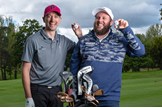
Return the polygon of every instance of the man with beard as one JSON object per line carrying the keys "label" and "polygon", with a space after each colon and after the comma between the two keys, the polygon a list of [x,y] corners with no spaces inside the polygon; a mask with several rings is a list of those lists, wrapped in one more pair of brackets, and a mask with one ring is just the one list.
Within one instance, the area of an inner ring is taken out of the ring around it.
{"label": "man with beard", "polygon": [[127,21],[123,19],[118,19],[117,22],[118,24],[114,30],[110,27],[113,25],[114,21],[113,22],[114,17],[112,12],[109,8],[105,7],[100,7],[93,10],[92,13],[95,17],[93,30],[84,36],[81,37],[78,42],[76,46],[72,55],[71,62],[71,72],[75,75],[77,75],[78,70],[85,66],[89,65],[93,67],[93,71],[90,75],[93,81],[93,83],[98,85],[100,89],[103,89],[104,93],[102,96],[97,96],[96,99],[99,100],[99,107],[103,106],[110,107],[118,107],[120,104],[120,92],[121,88],[122,72],[122,68],[124,60],[126,54],[130,56],[141,56],[145,54],[145,48],[137,36],[135,36],[129,25]]}

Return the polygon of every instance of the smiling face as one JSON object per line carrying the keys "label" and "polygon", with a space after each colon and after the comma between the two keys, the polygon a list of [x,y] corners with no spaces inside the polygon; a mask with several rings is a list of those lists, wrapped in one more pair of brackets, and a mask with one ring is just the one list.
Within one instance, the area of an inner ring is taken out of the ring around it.
{"label": "smiling face", "polygon": [[60,17],[57,13],[53,12],[48,13],[45,17],[44,15],[43,20],[45,24],[45,29],[48,31],[55,31],[59,24],[60,24],[61,20],[61,15]]}
{"label": "smiling face", "polygon": [[97,13],[95,17],[94,26],[94,31],[95,31],[97,35],[106,35],[104,34],[108,33],[109,30],[113,23],[113,20],[111,20],[110,16],[106,13],[102,11],[98,13]]}

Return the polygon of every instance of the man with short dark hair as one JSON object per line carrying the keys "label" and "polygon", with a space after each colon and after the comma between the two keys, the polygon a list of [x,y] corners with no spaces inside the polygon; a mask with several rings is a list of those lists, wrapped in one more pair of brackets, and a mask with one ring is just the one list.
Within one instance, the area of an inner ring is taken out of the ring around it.
{"label": "man with short dark hair", "polygon": [[26,41],[22,56],[23,66],[22,79],[25,93],[26,101],[26,105],[24,106],[32,107],[36,106],[37,107],[62,107],[63,105],[61,101],[58,98],[56,94],[60,91],[61,91],[61,77],[59,76],[60,72],[64,72],[64,66],[66,58],[67,52],[73,49],[75,44],[74,42],[67,38],[63,35],[58,34],[56,30],[61,21],[61,11],[59,7],[55,5],[50,5],[45,8],[43,18],[44,24],[45,22],[45,27],[44,27],[36,33],[28,37]]}

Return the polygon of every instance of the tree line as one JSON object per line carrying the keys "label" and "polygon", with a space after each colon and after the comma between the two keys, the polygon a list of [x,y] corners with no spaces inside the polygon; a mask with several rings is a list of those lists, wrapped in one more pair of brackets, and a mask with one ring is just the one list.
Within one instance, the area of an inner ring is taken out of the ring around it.
{"label": "tree line", "polygon": [[[15,79],[19,78],[17,76],[21,74],[21,58],[23,50],[23,46],[25,41],[27,37],[38,31],[39,29],[43,27],[37,20],[33,19],[28,19],[24,21],[22,26],[18,26],[14,24],[12,17],[6,18],[5,19],[1,17],[0,18],[0,80]],[[148,70],[153,68],[157,68],[162,69],[162,24],[157,24],[150,26],[145,35],[143,34],[136,34],[141,40],[145,46],[146,50],[146,55],[142,57],[137,57],[131,58],[127,56],[124,62],[124,65],[123,72],[134,71],[132,72],[140,71],[141,68],[144,68]],[[66,61],[67,68],[69,66],[70,56],[69,54]]]}

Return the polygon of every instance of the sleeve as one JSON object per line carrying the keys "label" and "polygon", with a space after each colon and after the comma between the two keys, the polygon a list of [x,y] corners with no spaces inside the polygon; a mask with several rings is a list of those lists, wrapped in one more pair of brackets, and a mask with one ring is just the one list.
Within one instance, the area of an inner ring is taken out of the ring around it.
{"label": "sleeve", "polygon": [[72,53],[72,52],[74,48],[76,43],[70,39],[63,35],[58,35],[60,36],[60,40],[62,40],[62,43],[65,45],[62,45],[66,47],[68,52]]}
{"label": "sleeve", "polygon": [[24,45],[23,53],[21,59],[23,61],[30,62],[31,64],[34,54],[34,44],[32,40],[33,39],[29,37],[29,39],[28,37]]}
{"label": "sleeve", "polygon": [[78,41],[78,42],[74,49],[71,57],[70,70],[74,76],[76,76],[78,71],[80,68],[81,61],[80,50],[80,46],[79,48],[80,41]]}
{"label": "sleeve", "polygon": [[71,40],[67,38],[68,40],[68,44],[67,42],[68,46],[66,47],[68,47],[68,51],[71,52],[72,52],[74,48],[76,43]]}
{"label": "sleeve", "polygon": [[136,57],[140,56],[143,56],[145,53],[145,47],[144,46],[138,37],[134,35],[134,34],[131,28],[128,26],[127,28],[120,30],[124,35],[124,37],[125,37],[128,44],[127,47],[127,54],[130,56],[138,56]]}

